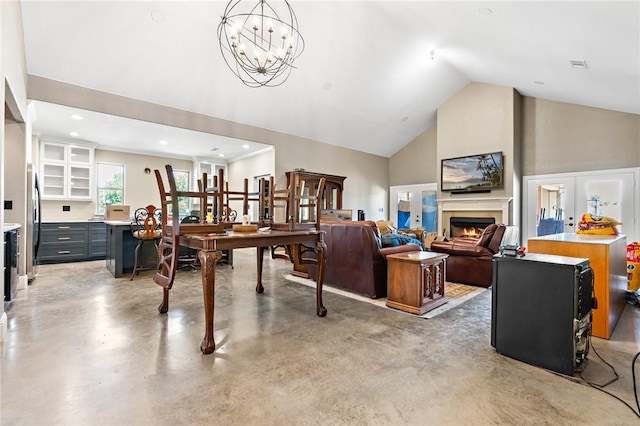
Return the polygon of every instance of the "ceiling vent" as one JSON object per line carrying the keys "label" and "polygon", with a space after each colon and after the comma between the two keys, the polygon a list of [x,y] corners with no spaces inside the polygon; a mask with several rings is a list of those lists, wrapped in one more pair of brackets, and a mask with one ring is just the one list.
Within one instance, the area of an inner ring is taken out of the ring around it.
{"label": "ceiling vent", "polygon": [[575,69],[584,69],[584,70],[588,69],[588,67],[586,61],[582,60],[570,60],[571,67]]}

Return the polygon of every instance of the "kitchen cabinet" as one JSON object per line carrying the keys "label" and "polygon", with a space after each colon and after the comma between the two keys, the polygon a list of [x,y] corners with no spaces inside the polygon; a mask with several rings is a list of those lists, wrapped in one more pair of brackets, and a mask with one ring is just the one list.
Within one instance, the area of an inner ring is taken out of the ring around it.
{"label": "kitchen cabinet", "polygon": [[77,222],[50,222],[42,224],[41,243],[39,253],[39,260],[41,264],[94,260],[104,259],[106,254],[106,228],[104,222],[97,222],[79,221]]}
{"label": "kitchen cabinet", "polygon": [[85,200],[91,200],[93,183],[94,155],[94,146],[88,146],[42,141],[40,154],[41,164],[42,199]]}
{"label": "kitchen cabinet", "polygon": [[[201,178],[203,173],[207,173],[207,180],[206,187],[213,187],[213,177],[218,175],[220,169],[224,170],[226,180],[226,165],[214,163],[210,161],[197,159],[197,167],[195,176],[196,180]],[[195,189],[198,186],[194,186]]]}

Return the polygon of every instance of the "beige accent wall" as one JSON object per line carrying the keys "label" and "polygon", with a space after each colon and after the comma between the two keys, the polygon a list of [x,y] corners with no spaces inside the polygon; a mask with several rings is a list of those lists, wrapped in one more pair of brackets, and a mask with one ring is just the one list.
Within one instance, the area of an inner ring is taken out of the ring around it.
{"label": "beige accent wall", "polygon": [[535,98],[525,97],[523,105],[524,120],[523,125],[523,176],[555,173],[561,173],[634,167],[640,166],[640,115],[619,112]]}
{"label": "beige accent wall", "polygon": [[368,218],[375,220],[386,218],[388,201],[389,173],[389,162],[388,158],[365,153],[321,142],[208,116],[85,88],[34,76],[29,76],[28,95],[30,99],[54,103],[135,119],[147,121],[273,145],[275,160],[275,175],[280,185],[284,185],[284,173],[295,168],[304,168],[310,171],[346,176],[343,204],[345,208],[363,209]]}
{"label": "beige accent wall", "polygon": [[439,181],[439,177],[437,167],[437,127],[433,126],[424,132],[394,154],[389,160],[390,186],[435,183]]}
{"label": "beige accent wall", "polygon": [[[449,158],[500,151],[504,153],[504,190],[492,190],[488,197],[509,197],[513,195],[513,183],[515,144],[514,136],[515,132],[515,111],[516,93],[513,88],[479,83],[471,83],[444,103],[438,110],[437,143],[437,172],[440,177],[440,159]],[[462,199],[466,197],[477,198],[479,194],[471,194],[453,195],[448,192],[440,192],[440,198],[451,198]]]}
{"label": "beige accent wall", "polygon": [[[274,164],[275,160],[273,149],[253,156],[229,163],[227,167],[228,179],[229,182],[234,182],[236,186],[230,187],[230,190],[243,190],[244,178],[248,179],[248,187],[250,192],[257,192],[259,189],[259,185],[256,180],[257,177],[263,176],[267,177],[274,176]],[[249,213],[253,220],[258,220],[258,215],[257,211],[258,207],[256,201],[249,204]],[[235,202],[231,201],[230,205],[238,214],[238,220],[241,219],[240,215],[242,211],[242,202],[237,201]]]}

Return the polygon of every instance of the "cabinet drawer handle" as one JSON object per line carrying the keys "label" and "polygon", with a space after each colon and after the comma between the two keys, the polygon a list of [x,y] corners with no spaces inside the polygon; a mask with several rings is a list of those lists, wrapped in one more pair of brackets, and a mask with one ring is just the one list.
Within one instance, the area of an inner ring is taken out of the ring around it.
{"label": "cabinet drawer handle", "polygon": [[58,251],[57,254],[70,254],[70,250],[60,250],[62,251]]}
{"label": "cabinet drawer handle", "polygon": [[59,242],[60,241],[65,240],[70,240],[70,237],[58,237]]}
{"label": "cabinet drawer handle", "polygon": [[70,229],[70,226],[58,226],[58,229]]}

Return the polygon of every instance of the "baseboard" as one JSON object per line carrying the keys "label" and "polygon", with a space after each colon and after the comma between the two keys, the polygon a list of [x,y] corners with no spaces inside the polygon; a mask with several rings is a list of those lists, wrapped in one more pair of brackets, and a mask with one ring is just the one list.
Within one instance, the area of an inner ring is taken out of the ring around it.
{"label": "baseboard", "polygon": [[8,331],[7,322],[7,317],[6,312],[3,312],[1,316],[0,317],[0,342],[4,342],[6,340]]}
{"label": "baseboard", "polygon": [[28,288],[28,277],[25,273],[25,275],[20,275],[18,280],[17,289],[18,290],[24,290]]}

